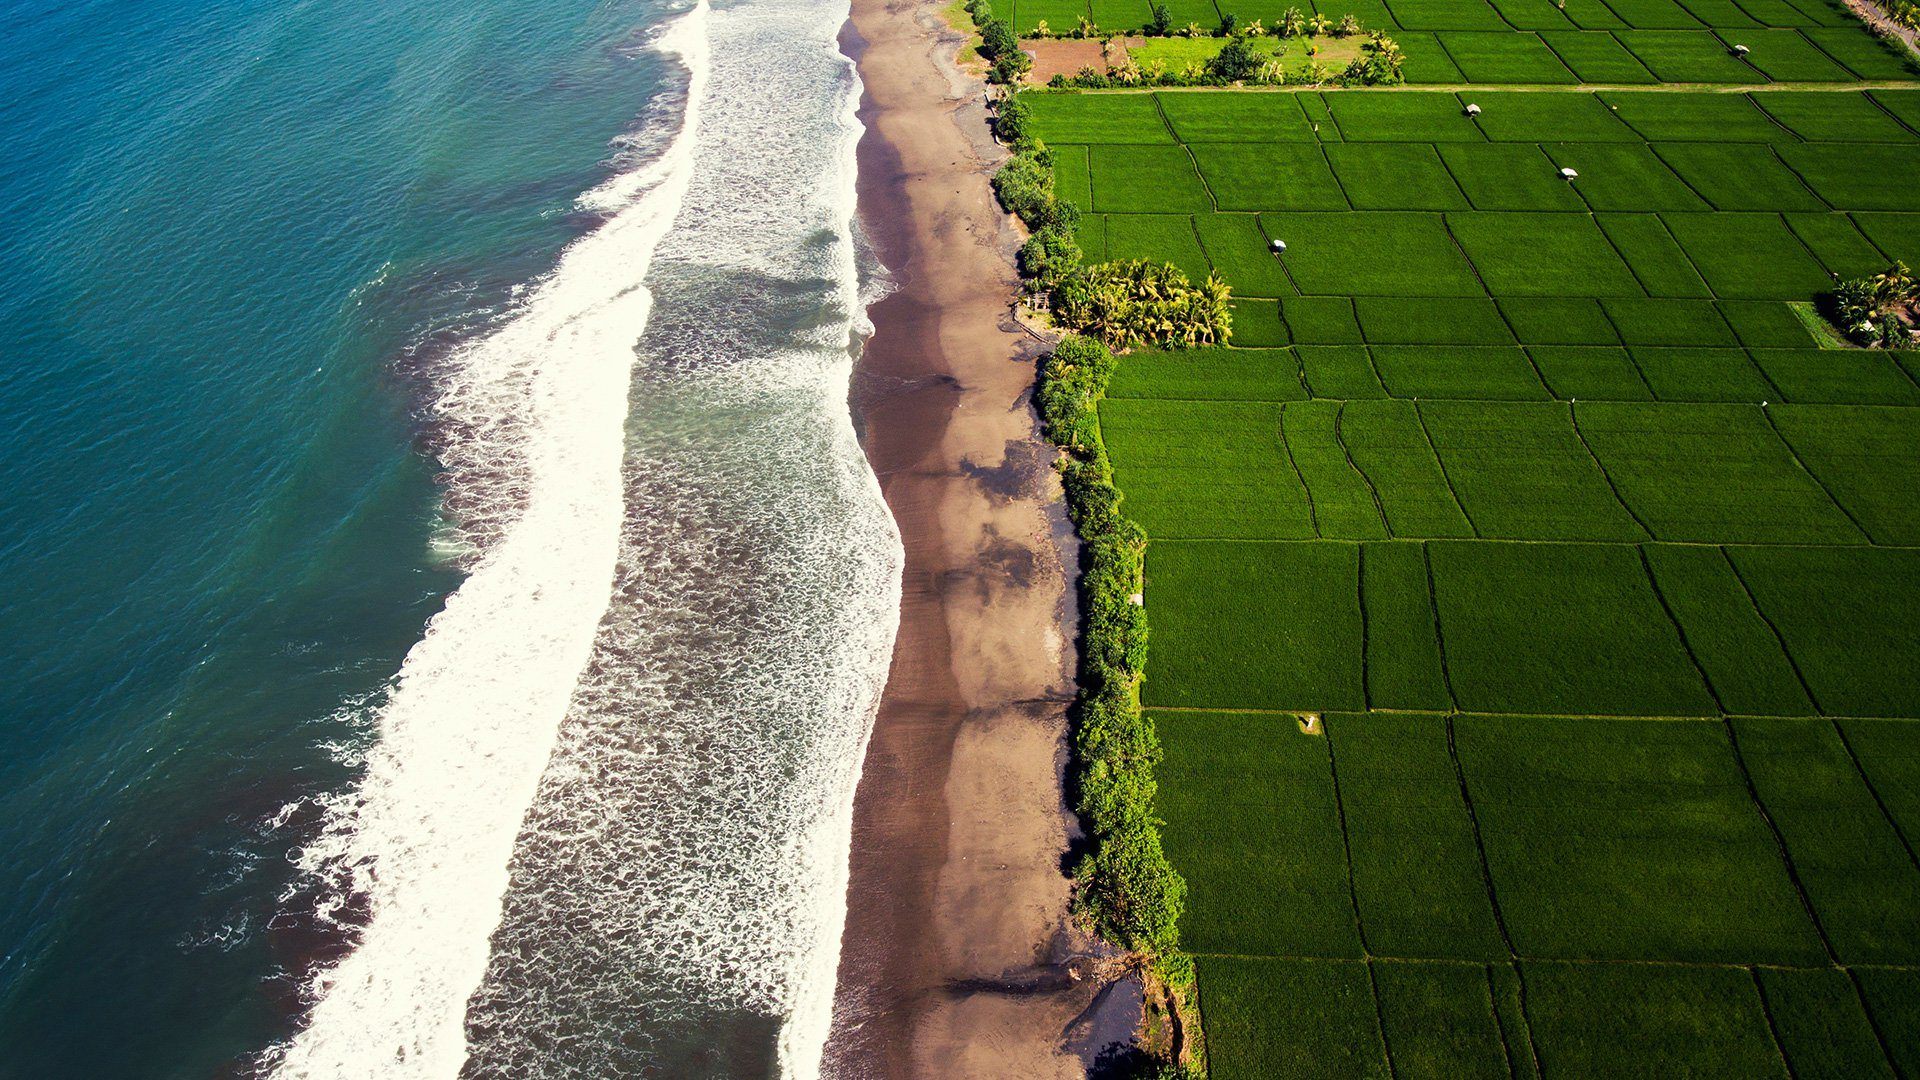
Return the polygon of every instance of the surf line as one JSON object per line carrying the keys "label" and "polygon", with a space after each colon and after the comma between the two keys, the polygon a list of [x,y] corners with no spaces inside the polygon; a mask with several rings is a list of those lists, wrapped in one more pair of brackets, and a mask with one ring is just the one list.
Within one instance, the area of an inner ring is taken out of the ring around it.
{"label": "surf line", "polygon": [[[611,596],[624,507],[621,472],[630,380],[653,300],[644,283],[656,247],[670,230],[691,183],[701,96],[709,69],[708,4],[702,0],[662,32],[653,47],[680,60],[690,78],[681,126],[661,156],[580,196],[581,207],[610,213],[598,228],[574,241],[504,326],[459,351],[449,363],[446,390],[436,404],[471,441],[450,451],[450,487],[481,485],[460,495],[518,507],[402,663],[359,785],[331,807],[323,835],[300,854],[302,866],[366,901],[367,919],[352,950],[336,964],[315,973],[306,989],[311,1008],[303,1029],[268,1054],[273,1077],[455,1077],[467,1059],[466,1004],[486,972],[491,934],[499,923],[515,841]],[[498,461],[514,461],[503,481]]]}

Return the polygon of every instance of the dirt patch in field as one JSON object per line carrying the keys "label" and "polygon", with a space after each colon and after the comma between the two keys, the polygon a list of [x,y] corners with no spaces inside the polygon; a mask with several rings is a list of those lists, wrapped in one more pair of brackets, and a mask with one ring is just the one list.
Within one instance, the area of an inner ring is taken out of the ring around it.
{"label": "dirt patch in field", "polygon": [[[1020,42],[1022,50],[1034,58],[1034,65],[1027,78],[1032,85],[1045,85],[1056,74],[1072,77],[1088,66],[1104,73],[1109,66],[1105,53],[1105,43],[1098,39],[1031,39]],[[1124,39],[1124,44],[1138,44],[1142,38]]]}

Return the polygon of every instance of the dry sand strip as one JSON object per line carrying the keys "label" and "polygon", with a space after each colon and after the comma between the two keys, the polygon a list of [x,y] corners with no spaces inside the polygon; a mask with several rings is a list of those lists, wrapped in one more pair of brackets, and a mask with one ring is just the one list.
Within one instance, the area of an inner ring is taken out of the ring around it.
{"label": "dry sand strip", "polygon": [[1070,542],[1050,461],[1029,403],[1034,358],[1043,347],[1011,320],[1018,235],[992,199],[988,178],[1004,153],[988,139],[981,84],[951,63],[960,38],[945,27],[934,4],[904,0],[855,0],[843,48],[857,59],[865,87],[859,185],[860,220],[901,287],[871,312],[876,328],[855,376],[853,405],[866,450],[904,537],[906,559],[902,624],[856,802],[848,915],[826,1074],[835,1077],[1075,1077],[1084,1068],[1069,1046],[1097,992],[1087,940],[1071,928],[1064,858],[1075,823],[1062,798],[1067,703],[1072,693]]}

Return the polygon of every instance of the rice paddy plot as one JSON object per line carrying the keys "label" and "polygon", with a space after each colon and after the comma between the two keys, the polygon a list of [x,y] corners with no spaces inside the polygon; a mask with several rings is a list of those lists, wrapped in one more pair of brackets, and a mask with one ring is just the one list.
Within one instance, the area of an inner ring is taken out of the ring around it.
{"label": "rice paddy plot", "polygon": [[1181,146],[1130,146],[1094,145],[1089,152],[1093,210],[1102,213],[1164,214],[1214,210],[1214,204],[1186,149]]}
{"label": "rice paddy plot", "polygon": [[1498,308],[1520,342],[1529,345],[1612,345],[1620,341],[1611,321],[1597,299],[1588,297],[1509,297],[1498,300]]}
{"label": "rice paddy plot", "polygon": [[1711,207],[1687,185],[1646,144],[1559,143],[1542,147],[1556,169],[1571,168],[1578,176],[1568,179],[1558,177],[1595,212],[1704,211]]}
{"label": "rice paddy plot", "polygon": [[1495,214],[1455,213],[1447,215],[1448,227],[1478,271],[1489,292],[1496,296],[1640,296],[1643,290],[1619,254],[1591,218],[1578,215],[1515,212]]}
{"label": "rice paddy plot", "polygon": [[1794,135],[1778,125],[1744,94],[1728,94],[1619,91],[1599,94],[1600,99],[1614,110],[1617,116],[1650,142],[1794,142]]}
{"label": "rice paddy plot", "polygon": [[1439,144],[1438,151],[1452,180],[1466,196],[1473,209],[1484,211],[1584,211],[1586,204],[1537,145],[1521,143]]}
{"label": "rice paddy plot", "polygon": [[1699,30],[1703,24],[1675,0],[1606,0],[1607,4],[1631,27],[1641,30]]}
{"label": "rice paddy plot", "polygon": [[1635,547],[1618,544],[1562,544],[1435,541],[1429,542],[1443,643],[1454,693],[1462,709],[1474,711],[1622,716],[1712,716],[1715,705],[1652,589]]}
{"label": "rice paddy plot", "polygon": [[1530,357],[1553,396],[1564,401],[1644,401],[1652,399],[1652,391],[1625,349],[1618,346],[1574,346],[1534,345],[1526,348]]}
{"label": "rice paddy plot", "polygon": [[1795,29],[1743,29],[1723,36],[1750,49],[1743,59],[1774,82],[1845,82],[1853,77],[1852,72],[1837,63]]}
{"label": "rice paddy plot", "polygon": [[1187,143],[1237,143],[1260,144],[1316,141],[1295,94],[1260,94],[1193,92],[1154,95],[1177,137]]}
{"label": "rice paddy plot", "polygon": [[[1449,754],[1447,719],[1441,716],[1378,716],[1332,716],[1327,723],[1352,855],[1354,891],[1369,951],[1375,955],[1418,958],[1503,959],[1507,956],[1491,906],[1470,819]],[[1409,549],[1417,560],[1419,551],[1409,545],[1393,545]]]}
{"label": "rice paddy plot", "polygon": [[1611,481],[1615,491],[1657,540],[1702,543],[1855,543],[1865,538],[1796,460],[1757,405],[1617,403],[1593,402],[1576,404],[1571,410],[1581,437]]}
{"label": "rice paddy plot", "polygon": [[1920,140],[1910,129],[1875,103],[1878,94],[1780,90],[1754,96],[1755,102],[1778,122],[1802,138],[1814,142],[1866,143],[1871,142],[1912,143]]}
{"label": "rice paddy plot", "polygon": [[1664,605],[1673,617],[1722,710],[1735,715],[1806,716],[1815,711],[1779,639],[1755,607],[1722,549],[1708,546],[1656,544],[1644,548],[1648,568]]}
{"label": "rice paddy plot", "polygon": [[1522,349],[1511,346],[1372,345],[1372,359],[1383,384],[1394,397],[1417,399],[1476,399],[1490,401],[1536,401],[1550,397]]}
{"label": "rice paddy plot", "polygon": [[1661,298],[1705,298],[1712,294],[1692,263],[1657,214],[1595,214],[1595,220],[1630,269],[1640,286],[1649,296]]}
{"label": "rice paddy plot", "polygon": [[1498,12],[1484,0],[1387,0],[1396,22],[1404,28],[1414,30],[1486,30],[1497,31],[1509,28]]}
{"label": "rice paddy plot", "polygon": [[1304,1080],[1387,1080],[1390,1074],[1367,967],[1362,962],[1206,956],[1196,966],[1209,1044],[1209,1074],[1222,1080],[1265,1080],[1279,1076]]}
{"label": "rice paddy plot", "polygon": [[[1834,209],[1849,211],[1920,211],[1920,146],[1909,144],[1840,144],[1826,143],[1780,147],[1781,157],[1815,193]],[[1797,208],[1781,204],[1778,209]]]}
{"label": "rice paddy plot", "polygon": [[1374,143],[1352,142],[1326,145],[1325,154],[1349,202],[1355,210],[1447,210],[1466,209],[1469,203],[1431,143]]}
{"label": "rice paddy plot", "polygon": [[1386,537],[1384,521],[1366,477],[1350,462],[1340,436],[1340,415],[1344,402],[1316,400],[1290,403],[1281,410],[1280,435],[1291,462],[1311,498],[1315,525],[1320,537],[1332,539],[1376,539]]}
{"label": "rice paddy plot", "polygon": [[1662,82],[1702,84],[1714,83],[1741,84],[1767,81],[1758,71],[1731,54],[1727,46],[1711,33],[1697,30],[1646,30],[1618,30],[1617,35],[1625,47]]}
{"label": "rice paddy plot", "polygon": [[1591,30],[1569,30],[1565,31],[1543,31],[1539,36],[1553,49],[1560,59],[1583,83],[1607,85],[1638,84],[1653,84],[1661,81],[1610,33]]}
{"label": "rice paddy plot", "polygon": [[1766,1010],[1750,973],[1738,969],[1648,965],[1527,964],[1524,969],[1528,1011],[1544,1075],[1580,1076],[1602,1080],[1665,1076],[1784,1080],[1789,1075],[1769,1033]]}
{"label": "rice paddy plot", "polygon": [[[1784,215],[1791,231],[1829,271],[1844,278],[1868,277],[1887,269],[1888,258],[1862,233],[1846,213],[1797,213]],[[1802,325],[1801,338],[1775,347],[1811,346],[1813,342]]]}
{"label": "rice paddy plot", "polygon": [[1839,548],[1745,547],[1727,550],[1758,607],[1783,638],[1818,706],[1826,713],[1845,716],[1920,717],[1920,667],[1911,661],[1920,651],[1920,550],[1860,547]]}
{"label": "rice paddy plot", "polygon": [[1378,345],[1407,344],[1436,345],[1510,345],[1514,339],[1503,317],[1492,301],[1484,297],[1466,298],[1359,297],[1354,303],[1366,341]]}
{"label": "rice paddy plot", "polygon": [[1325,103],[1337,123],[1343,140],[1353,142],[1474,142],[1486,140],[1479,128],[1466,114],[1459,98],[1451,92],[1408,91],[1388,94],[1324,94]]}
{"label": "rice paddy plot", "polygon": [[1319,711],[1355,710],[1364,707],[1357,547],[1350,544],[1308,544],[1201,541],[1155,541],[1148,551],[1146,595],[1155,633],[1153,670],[1142,690],[1143,701],[1152,706]]}
{"label": "rice paddy plot", "polygon": [[1159,803],[1166,853],[1189,884],[1188,913],[1182,924],[1183,945],[1200,952],[1351,957],[1360,955],[1338,813],[1325,739],[1303,734],[1292,717],[1270,714],[1183,712],[1154,715],[1164,757],[1156,773],[1165,793]]}
{"label": "rice paddy plot", "polygon": [[1757,349],[1749,351],[1756,365],[1780,392],[1780,400],[1803,404],[1920,406],[1920,390],[1887,352],[1872,350],[1801,349]]}
{"label": "rice paddy plot", "polygon": [[1221,211],[1296,210],[1344,211],[1350,206],[1319,144],[1293,144],[1214,143],[1193,145],[1193,155]]}
{"label": "rice paddy plot", "polygon": [[[1302,213],[1262,213],[1261,222],[1266,234],[1289,245],[1281,258],[1299,289],[1308,295],[1377,296],[1425,295],[1448,296],[1477,296],[1485,294],[1469,263],[1456,246],[1439,214],[1402,212]],[[1354,244],[1364,242],[1370,253],[1367,258],[1355,258]]]}
{"label": "rice paddy plot", "polygon": [[1306,538],[1315,535],[1305,492],[1288,465],[1278,439],[1278,404],[1264,403],[1113,398],[1100,407],[1101,434],[1114,461],[1116,483],[1126,495],[1126,512],[1154,537]]}
{"label": "rice paddy plot", "polygon": [[1477,535],[1449,484],[1414,403],[1400,400],[1349,401],[1342,415],[1342,438],[1356,465],[1370,481],[1380,499],[1393,535],[1404,537],[1467,537]]}
{"label": "rice paddy plot", "polygon": [[1574,84],[1580,80],[1538,35],[1503,30],[1490,32],[1442,32],[1439,37],[1449,55],[1469,82],[1514,85]]}
{"label": "rice paddy plot", "polygon": [[1876,544],[1920,546],[1920,504],[1912,496],[1920,487],[1920,410],[1903,409],[1782,406],[1772,410],[1769,417],[1797,458]]}
{"label": "rice paddy plot", "polygon": [[1826,269],[1816,262],[1777,214],[1739,213],[1667,214],[1661,218],[1718,298],[1729,299],[1803,300],[1828,289],[1832,280]]}
{"label": "rice paddy plot", "polygon": [[1175,265],[1193,282],[1203,281],[1211,271],[1211,264],[1201,246],[1190,216],[1153,214],[1106,215],[1105,240],[1107,259],[1114,261],[1139,260]]}
{"label": "rice paddy plot", "polygon": [[1557,403],[1422,400],[1417,408],[1454,493],[1481,537],[1515,540],[1591,540],[1638,541],[1647,535],[1620,502],[1572,424],[1568,405]]}
{"label": "rice paddy plot", "polygon": [[1248,214],[1211,214],[1197,216],[1194,224],[1206,253],[1217,274],[1227,282],[1237,296],[1271,297],[1292,296],[1296,290],[1280,262],[1269,249],[1269,240],[1262,231],[1255,216]]}
{"label": "rice paddy plot", "polygon": [[1714,720],[1602,719],[1464,716],[1454,721],[1457,753],[1484,843],[1488,868],[1515,948],[1521,956],[1559,959],[1820,964],[1826,959],[1820,936],[1806,912],[1766,819],[1756,805],[1725,725]]}
{"label": "rice paddy plot", "polygon": [[1752,362],[1746,351],[1737,348],[1685,347],[1637,347],[1629,349],[1631,358],[1657,400],[1664,402],[1741,402],[1757,405],[1763,401],[1779,401],[1779,391]]}
{"label": "rice paddy plot", "polygon": [[1132,353],[1116,369],[1107,388],[1108,398],[1155,398],[1201,400],[1285,401],[1306,397],[1294,354],[1288,349],[1226,348],[1219,347],[1168,352],[1145,350]]}
{"label": "rice paddy plot", "polygon": [[1774,152],[1769,145],[1733,143],[1661,143],[1653,149],[1677,176],[1718,211],[1816,211],[1829,209]]}

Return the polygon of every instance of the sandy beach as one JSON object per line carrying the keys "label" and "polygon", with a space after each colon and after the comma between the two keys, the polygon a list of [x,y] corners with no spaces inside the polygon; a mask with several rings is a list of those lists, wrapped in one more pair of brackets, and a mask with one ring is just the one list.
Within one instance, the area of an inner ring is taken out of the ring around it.
{"label": "sandy beach", "polygon": [[1003,154],[988,136],[981,84],[951,63],[960,38],[946,28],[935,5],[904,0],[855,0],[843,47],[857,59],[865,87],[859,185],[859,218],[900,288],[871,312],[876,328],[855,376],[853,403],[864,445],[904,537],[906,564],[901,627],[856,802],[848,915],[827,1074],[848,1077],[1081,1076],[1069,1033],[1096,993],[1085,956],[1093,944],[1071,928],[1063,863],[1074,822],[1060,794],[1072,676],[1069,540],[1050,459],[1028,402],[1034,358],[1045,346],[1011,318],[1018,234],[992,199],[988,179]]}

